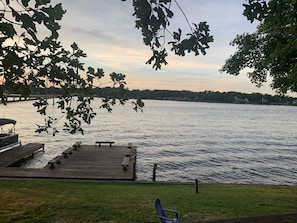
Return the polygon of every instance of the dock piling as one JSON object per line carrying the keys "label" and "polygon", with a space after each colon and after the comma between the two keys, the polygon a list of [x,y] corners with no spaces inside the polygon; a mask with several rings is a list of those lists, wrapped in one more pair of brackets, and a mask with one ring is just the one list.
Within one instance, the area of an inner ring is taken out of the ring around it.
{"label": "dock piling", "polygon": [[199,193],[198,183],[198,179],[196,179],[195,182],[196,193]]}
{"label": "dock piling", "polygon": [[157,165],[155,162],[153,169],[153,182],[157,181],[156,180],[156,175]]}

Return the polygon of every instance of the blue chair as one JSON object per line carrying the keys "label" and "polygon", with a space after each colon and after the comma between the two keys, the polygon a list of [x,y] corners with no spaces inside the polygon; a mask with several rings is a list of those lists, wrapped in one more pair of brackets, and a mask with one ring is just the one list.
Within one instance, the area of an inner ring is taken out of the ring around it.
{"label": "blue chair", "polygon": [[[159,199],[156,199],[155,204],[155,208],[157,212],[158,217],[160,218],[162,223],[179,223],[180,221],[178,216],[178,212],[175,210],[170,209],[166,209],[162,208],[161,203]],[[166,217],[165,212],[171,213],[171,215],[175,215],[175,218],[172,218]]]}

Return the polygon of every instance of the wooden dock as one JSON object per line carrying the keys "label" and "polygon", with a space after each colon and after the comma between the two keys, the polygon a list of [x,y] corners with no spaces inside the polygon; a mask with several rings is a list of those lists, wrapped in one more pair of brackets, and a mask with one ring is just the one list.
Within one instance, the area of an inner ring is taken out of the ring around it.
{"label": "wooden dock", "polygon": [[62,179],[71,179],[94,180],[116,180],[135,181],[136,177],[136,147],[103,145],[81,145],[74,147],[74,146],[65,150],[61,155],[50,160],[48,165],[43,168],[36,169],[28,168],[4,167],[0,167],[0,177],[27,178],[39,178]]}
{"label": "wooden dock", "polygon": [[[38,100],[42,98],[47,99],[58,97],[58,95],[40,94],[31,94],[31,95],[27,97],[23,96],[20,94],[8,94],[6,95],[5,96],[5,103],[17,102],[28,101],[34,100]],[[1,101],[0,104],[2,103]]]}
{"label": "wooden dock", "polygon": [[34,155],[35,153],[41,150],[44,151],[44,144],[36,143],[30,143],[23,146],[18,146],[4,152],[0,153],[0,167],[7,167],[11,166],[20,161],[29,157],[35,156]]}

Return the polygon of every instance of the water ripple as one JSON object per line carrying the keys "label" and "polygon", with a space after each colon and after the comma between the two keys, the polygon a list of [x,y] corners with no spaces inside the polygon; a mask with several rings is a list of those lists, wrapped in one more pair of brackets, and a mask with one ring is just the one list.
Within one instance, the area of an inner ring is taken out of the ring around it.
{"label": "water ripple", "polygon": [[34,114],[34,123],[32,123],[32,115],[35,111],[30,102],[17,103],[1,108],[1,117],[17,119],[17,130],[23,143],[35,142],[46,143],[46,152],[42,155],[37,155],[26,167],[43,167],[49,159],[59,154],[76,141],[82,141],[87,144],[92,144],[99,140],[108,140],[115,141],[117,145],[126,145],[129,141],[138,147],[137,166],[137,180],[151,180],[154,162],[158,164],[157,175],[157,181],[183,181],[188,182],[198,178],[200,182],[211,183],[233,183],[297,185],[297,145],[296,141],[297,135],[295,123],[297,116],[297,107],[248,105],[218,104],[159,101],[146,100],[144,113],[136,113],[128,106],[118,107],[110,114],[104,111],[99,111],[98,115],[91,126],[85,126],[85,135],[69,135],[61,132],[58,136],[39,135],[34,132],[36,123],[42,123],[44,118]]}

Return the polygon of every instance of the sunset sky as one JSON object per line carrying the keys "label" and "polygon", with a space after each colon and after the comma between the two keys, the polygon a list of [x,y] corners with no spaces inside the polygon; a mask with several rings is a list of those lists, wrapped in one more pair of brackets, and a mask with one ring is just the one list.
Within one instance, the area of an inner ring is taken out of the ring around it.
{"label": "sunset sky", "polygon": [[[179,57],[170,53],[167,59],[169,64],[163,67],[161,71],[156,71],[144,63],[151,57],[151,50],[143,44],[140,30],[135,29],[135,20],[133,16],[132,0],[123,1],[119,0],[52,0],[53,3],[62,2],[63,7],[67,12],[61,22],[62,28],[60,32],[60,39],[64,46],[68,47],[72,42],[76,42],[88,54],[87,65],[103,68],[106,75],[112,72],[127,74],[128,89],[157,89],[202,91],[206,90],[221,91],[238,91],[248,93],[256,92],[274,94],[267,83],[261,88],[254,87],[244,71],[237,77],[218,72],[224,62],[236,49],[229,44],[237,34],[254,31],[257,24],[250,24],[242,14],[244,0],[177,0],[186,14],[190,23],[198,23],[202,21],[207,21],[210,27],[211,33],[214,37],[214,42],[210,44],[210,48],[205,56],[196,56],[189,54],[184,57]],[[185,33],[190,31],[188,25],[181,12],[173,2],[172,7],[176,17],[172,21],[170,30],[176,31],[179,26]]]}

